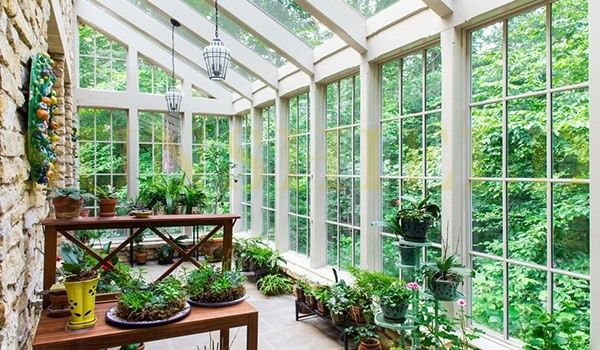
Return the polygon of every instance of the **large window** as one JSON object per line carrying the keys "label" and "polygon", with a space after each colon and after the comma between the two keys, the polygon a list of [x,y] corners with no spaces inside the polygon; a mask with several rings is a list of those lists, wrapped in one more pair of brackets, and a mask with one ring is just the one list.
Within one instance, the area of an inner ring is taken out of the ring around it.
{"label": "large window", "polygon": [[194,181],[200,181],[204,186],[208,201],[206,211],[213,213],[225,213],[229,212],[229,177],[230,173],[229,142],[229,117],[209,116],[193,114],[193,138],[192,142],[193,162],[193,171]]}
{"label": "large window", "polygon": [[360,265],[360,178],[359,174],[360,168],[360,82],[358,76],[353,76],[331,84],[327,85],[327,123],[326,134],[327,152],[326,171],[327,193],[327,215],[326,219],[327,235],[327,260],[329,265],[345,268]]}
{"label": "large window", "polygon": [[[425,197],[441,207],[441,54],[439,45],[421,50],[385,64],[381,68],[382,90],[381,149],[382,154],[381,171],[381,182],[382,214],[384,218],[394,217],[398,209],[398,199],[401,206],[406,204],[404,198],[409,197],[419,201]],[[396,265],[399,250],[394,244],[396,237],[384,232],[382,236],[383,268],[386,273],[397,275],[399,271]],[[440,242],[441,225],[438,223],[429,230],[428,239],[436,244]],[[433,249],[429,252],[434,254],[437,249]]]}
{"label": "large window", "polygon": [[263,162],[262,177],[262,192],[263,196],[262,203],[262,236],[270,240],[275,240],[275,129],[275,107],[271,106],[262,109],[262,124],[263,128],[262,135],[262,158]]}
{"label": "large window", "polygon": [[[170,86],[172,77],[171,73],[164,70],[143,57],[139,56],[138,58],[139,80],[139,92],[154,94],[165,94]],[[178,89],[181,89],[182,83],[180,79],[175,75],[175,84]]]}
{"label": "large window", "polygon": [[470,116],[471,134],[470,215],[471,263],[477,274],[472,284],[473,315],[475,323],[503,334],[504,339],[519,338],[520,332],[531,318],[532,305],[537,305],[572,319],[581,326],[582,338],[589,332],[589,179],[588,50],[587,4],[586,0],[560,0],[470,32],[471,88]]}
{"label": "large window", "polygon": [[[116,187],[119,197],[119,203],[124,205],[127,195],[127,112],[122,110],[115,110],[84,108],[78,109],[80,121],[80,186],[82,190],[96,195],[98,188],[106,189],[108,185]],[[90,209],[90,216],[95,216],[98,208],[96,201],[89,201],[84,204]]]}
{"label": "large window", "polygon": [[103,90],[125,91],[127,88],[127,69],[126,65],[127,53],[127,49],[121,44],[111,39],[87,25],[81,24],[79,28],[79,87]]}
{"label": "large window", "polygon": [[159,112],[139,112],[139,123],[140,127],[139,136],[139,172],[142,177],[176,173],[181,170],[181,161],[180,157],[181,149],[181,117]]}
{"label": "large window", "polygon": [[252,189],[251,172],[252,160],[251,155],[252,133],[252,120],[250,115],[245,115],[241,117],[242,125],[242,139],[241,143],[242,155],[242,166],[240,170],[240,179],[242,187],[242,227],[244,231],[249,232],[251,231],[252,223],[252,210],[251,197]]}
{"label": "large window", "polygon": [[308,92],[289,99],[289,132],[288,136],[289,144],[289,170],[288,174],[289,192],[289,212],[288,216],[289,224],[289,235],[290,249],[302,254],[309,255],[310,229],[310,163],[309,159],[310,149],[310,113]]}

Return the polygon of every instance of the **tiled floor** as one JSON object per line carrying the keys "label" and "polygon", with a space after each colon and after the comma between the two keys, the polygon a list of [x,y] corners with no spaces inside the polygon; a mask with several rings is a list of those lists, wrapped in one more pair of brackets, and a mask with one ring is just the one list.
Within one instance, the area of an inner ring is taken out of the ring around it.
{"label": "tiled floor", "polygon": [[[307,319],[299,322],[295,321],[294,306],[294,299],[291,295],[271,297],[266,297],[259,293],[255,285],[250,283],[246,286],[249,297],[248,301],[259,311],[259,350],[338,350],[344,348],[338,340],[339,334],[329,323],[317,318]],[[147,343],[146,350],[199,350],[210,349],[210,339],[208,334],[194,335]],[[231,329],[231,340],[235,339],[230,350],[245,349],[246,335],[246,329],[243,327],[238,329]],[[158,276],[167,267],[150,264],[147,268],[149,279]],[[218,331],[211,334],[216,341],[219,337]]]}

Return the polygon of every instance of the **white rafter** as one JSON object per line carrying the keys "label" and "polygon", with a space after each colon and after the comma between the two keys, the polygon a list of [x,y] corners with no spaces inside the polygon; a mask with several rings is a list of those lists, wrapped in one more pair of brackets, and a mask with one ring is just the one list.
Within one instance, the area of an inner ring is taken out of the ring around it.
{"label": "white rafter", "polygon": [[[76,15],[84,22],[100,30],[115,39],[128,45],[132,45],[141,54],[157,62],[161,63],[165,67],[170,65],[171,57],[170,53],[166,51],[159,46],[103,11],[86,0],[76,1],[75,11]],[[231,99],[231,92],[220,85],[212,81],[191,66],[176,57],[176,64],[180,75],[194,84],[201,87],[207,92],[216,98]]]}
{"label": "white rafter", "polygon": [[[294,64],[300,69],[312,77],[314,64],[313,53],[313,49],[271,17],[258,8],[247,0],[219,0],[219,9],[243,28],[266,43],[279,54]],[[214,0],[207,0],[209,1],[214,4]]]}
{"label": "white rafter", "polygon": [[422,0],[425,4],[439,16],[443,18],[453,13],[453,9],[451,5],[450,4],[451,0]]}
{"label": "white rafter", "polygon": [[[219,36],[231,51],[232,60],[257,76],[257,78],[273,88],[277,88],[278,76],[277,74],[278,68],[252,50],[224,31],[220,31]],[[209,20],[195,11],[190,11],[189,6],[180,2],[174,2],[171,0],[146,0],[151,4],[169,16],[176,19],[185,27],[208,42],[212,40],[215,28],[213,23]]]}
{"label": "white rafter", "polygon": [[[171,47],[171,30],[167,27],[141,10],[136,6],[125,0],[95,0],[95,2],[108,8],[114,8],[118,3],[119,13],[114,13],[124,21],[141,31],[145,33],[167,47]],[[203,51],[197,46],[191,43],[185,38],[179,34],[175,33],[176,40],[175,51],[188,59],[196,58],[200,62],[198,65],[204,74],[205,70],[203,59]],[[236,72],[230,69],[227,73],[227,79],[221,82],[244,97],[251,98],[252,95],[251,82]]]}
{"label": "white rafter", "polygon": [[329,0],[325,1],[319,0],[296,0],[296,2],[353,48],[361,54],[367,51],[366,19],[357,12],[346,2],[342,0]]}

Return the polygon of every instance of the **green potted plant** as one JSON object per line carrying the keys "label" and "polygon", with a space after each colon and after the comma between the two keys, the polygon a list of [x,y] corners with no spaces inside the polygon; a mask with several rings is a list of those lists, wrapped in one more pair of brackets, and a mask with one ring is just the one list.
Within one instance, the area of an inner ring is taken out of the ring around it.
{"label": "green potted plant", "polygon": [[181,200],[183,205],[185,209],[185,214],[191,214],[194,212],[194,208],[199,212],[205,207],[206,203],[206,196],[199,184],[191,183],[182,187],[181,196]]}
{"label": "green potted plant", "polygon": [[55,210],[55,215],[57,219],[70,219],[79,217],[81,209],[81,207],[85,200],[94,200],[95,196],[75,188],[67,187],[69,188],[51,189],[47,199],[51,199]]}
{"label": "green potted plant", "polygon": [[257,283],[258,288],[261,293],[268,296],[272,296],[284,294],[288,294],[292,292],[292,283],[289,278],[286,277],[279,274],[270,274],[260,279]]}
{"label": "green potted plant", "polygon": [[472,272],[464,267],[459,261],[459,256],[455,254],[447,256],[447,250],[442,248],[442,256],[438,258],[432,263],[425,266],[425,272],[427,279],[429,292],[438,300],[453,301],[458,298],[458,288],[461,283],[463,283],[465,276],[474,276]]}
{"label": "green potted plant", "polygon": [[317,303],[315,297],[315,290],[319,286],[315,285],[313,286],[309,286],[306,290],[305,288],[304,292],[306,303],[306,305],[312,309],[316,309],[317,305]]}
{"label": "green potted plant", "polygon": [[357,286],[353,286],[350,291],[350,301],[349,314],[352,321],[356,324],[362,324],[366,323],[364,312],[364,306],[370,304],[371,298],[363,288]]}
{"label": "green potted plant", "polygon": [[381,309],[386,320],[393,322],[404,323],[406,319],[406,315],[412,295],[412,293],[403,283],[394,283],[381,290],[379,296]]}
{"label": "green potted plant", "polygon": [[301,302],[305,302],[305,295],[304,291],[309,287],[307,282],[303,279],[298,279],[295,284],[294,287],[293,291],[295,296],[297,300]]}
{"label": "green potted plant", "polygon": [[399,224],[401,228],[401,234],[404,239],[408,241],[419,242],[425,242],[426,240],[427,232],[432,223],[439,220],[441,211],[437,205],[428,202],[428,197],[424,198],[422,201],[418,202],[414,199],[409,197],[401,197],[406,207],[399,210],[396,216],[396,220]]}
{"label": "green potted plant", "polygon": [[66,276],[63,284],[66,290],[71,313],[71,317],[66,326],[72,330],[83,329],[95,326],[97,320],[94,312],[95,308],[96,292],[99,279],[98,272],[91,269],[91,266],[85,258],[85,253],[81,249],[69,244],[61,245],[62,273]]}
{"label": "green potted plant", "polygon": [[[416,249],[420,249],[420,248],[402,244],[399,244],[400,257],[400,261],[402,265],[407,266],[415,266],[416,264],[417,254]],[[403,235],[402,227],[396,216],[392,216],[387,218],[383,225],[384,230],[389,233],[393,233],[399,241]]]}
{"label": "green potted plant", "polygon": [[243,300],[242,299],[245,295],[245,278],[239,271],[223,271],[211,265],[205,265],[198,269],[193,271],[186,276],[186,289],[191,301],[197,304],[221,304]]}
{"label": "green potted plant", "polygon": [[331,318],[333,323],[337,325],[341,325],[345,323],[347,319],[347,315],[348,309],[350,305],[350,289],[348,285],[342,280],[331,287],[330,293],[330,297],[327,302],[327,305],[329,309]]}
{"label": "green potted plant", "polygon": [[317,287],[314,292],[314,296],[316,301],[317,307],[317,311],[321,316],[329,315],[329,310],[327,304],[327,302],[331,296],[330,287],[322,285]]}
{"label": "green potted plant", "polygon": [[362,326],[350,327],[347,329],[348,335],[352,336],[355,342],[359,344],[358,350],[382,350],[382,347],[374,328],[375,326],[369,325]]}
{"label": "green potted plant", "polygon": [[135,252],[134,254],[136,262],[139,265],[145,265],[147,261],[148,253],[147,249],[143,244],[144,236],[141,234],[135,238]]}
{"label": "green potted plant", "polygon": [[280,265],[286,263],[285,259],[281,255],[278,251],[266,246],[257,245],[248,248],[242,255],[243,259],[249,260],[249,268],[254,274],[253,279],[257,281],[264,276],[271,273],[279,273]]}
{"label": "green potted plant", "polygon": [[115,187],[111,185],[107,185],[105,188],[97,187],[97,192],[100,210],[98,215],[101,217],[112,217],[116,215],[116,209],[118,195]]}

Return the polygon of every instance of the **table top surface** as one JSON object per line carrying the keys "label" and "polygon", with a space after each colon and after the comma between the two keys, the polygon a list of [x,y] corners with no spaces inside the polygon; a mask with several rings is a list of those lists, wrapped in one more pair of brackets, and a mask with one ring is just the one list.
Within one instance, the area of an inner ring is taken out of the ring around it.
{"label": "table top surface", "polygon": [[48,218],[42,221],[42,224],[49,227],[76,229],[105,228],[139,227],[150,226],[185,226],[218,224],[239,219],[241,216],[234,214],[192,214],[188,215],[153,215],[147,218],[136,218],[132,216],[96,217],[82,217],[71,219],[64,219]]}
{"label": "table top surface", "polygon": [[144,341],[149,341],[174,337],[246,325],[251,316],[257,317],[258,311],[245,301],[239,304],[227,307],[215,308],[192,307],[190,315],[180,321],[160,326],[132,329],[117,328],[106,323],[106,311],[117,304],[113,302],[97,304],[95,312],[98,319],[96,326],[81,331],[68,331],[65,327],[69,317],[57,318],[50,318],[45,309],[42,314],[33,343],[33,349],[94,349]]}

